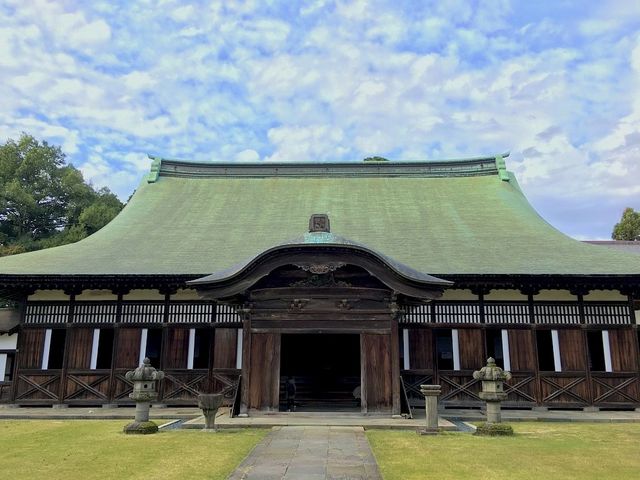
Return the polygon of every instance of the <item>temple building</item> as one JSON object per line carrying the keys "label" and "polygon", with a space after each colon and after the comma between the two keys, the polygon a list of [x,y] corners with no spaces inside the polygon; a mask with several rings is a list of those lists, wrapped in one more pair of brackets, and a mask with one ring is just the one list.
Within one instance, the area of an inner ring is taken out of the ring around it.
{"label": "temple building", "polygon": [[123,375],[147,357],[165,373],[158,402],[171,405],[194,405],[197,392],[223,392],[237,414],[286,409],[286,381],[295,381],[299,409],[356,409],[364,413],[401,414],[421,398],[419,384],[441,384],[444,406],[478,406],[480,385],[471,375],[491,356],[513,375],[504,406],[570,408],[640,408],[640,255],[573,240],[546,223],[529,204],[512,173],[507,172],[503,155],[433,162],[291,163],[198,163],[154,158],[152,168],[122,212],[102,230],[75,244],[0,258],[0,296],[12,299],[18,307],[0,312],[0,402],[22,405],[70,405],[129,404],[132,385]]}

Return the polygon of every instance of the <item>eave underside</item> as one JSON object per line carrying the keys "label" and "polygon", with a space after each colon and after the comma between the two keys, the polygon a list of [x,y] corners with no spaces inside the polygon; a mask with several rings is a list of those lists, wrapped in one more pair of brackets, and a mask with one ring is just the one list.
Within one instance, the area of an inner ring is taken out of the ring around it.
{"label": "eave underside", "polygon": [[[189,288],[188,282],[205,276],[207,274],[185,275],[80,275],[38,276],[4,275],[0,276],[0,297],[13,298],[21,298],[38,290],[62,290],[69,293],[78,293],[84,290],[111,290],[117,293],[126,293],[135,289],[156,289],[161,292],[172,293],[180,289]],[[615,290],[637,299],[640,298],[640,275],[607,275],[591,276],[569,275],[471,275],[467,274],[449,275],[436,274],[435,276],[453,282],[452,286],[446,288],[467,289],[484,293],[494,290],[505,289],[516,289],[528,294],[547,289],[569,290],[578,293],[587,293],[591,290]]]}

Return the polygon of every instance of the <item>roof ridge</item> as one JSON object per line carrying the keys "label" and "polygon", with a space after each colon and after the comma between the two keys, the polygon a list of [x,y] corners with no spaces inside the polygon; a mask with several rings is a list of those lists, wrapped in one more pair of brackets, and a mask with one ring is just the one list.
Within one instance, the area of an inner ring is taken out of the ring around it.
{"label": "roof ridge", "polygon": [[285,163],[281,162],[244,163],[230,162],[198,162],[163,158],[149,155],[153,161],[148,182],[153,183],[161,176],[184,177],[305,177],[404,177],[408,176],[423,177],[448,177],[490,175],[498,175],[502,180],[509,181],[504,158],[509,157],[509,152],[495,155],[471,158],[423,161],[354,162]]}

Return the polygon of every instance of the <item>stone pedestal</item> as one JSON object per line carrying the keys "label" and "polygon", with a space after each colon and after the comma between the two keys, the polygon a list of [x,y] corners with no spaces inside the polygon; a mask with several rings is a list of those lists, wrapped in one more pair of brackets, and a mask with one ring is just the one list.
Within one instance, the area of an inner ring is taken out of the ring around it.
{"label": "stone pedestal", "polygon": [[501,423],[501,410],[500,401],[490,401],[488,400],[486,404],[486,414],[488,423]]}
{"label": "stone pedestal", "polygon": [[135,408],[135,422],[149,422],[149,417],[150,403],[146,402],[138,401]]}
{"label": "stone pedestal", "polygon": [[435,434],[439,432],[438,419],[438,398],[441,393],[441,385],[420,385],[421,392],[425,397],[425,403],[426,425],[424,430],[419,430],[419,434]]}

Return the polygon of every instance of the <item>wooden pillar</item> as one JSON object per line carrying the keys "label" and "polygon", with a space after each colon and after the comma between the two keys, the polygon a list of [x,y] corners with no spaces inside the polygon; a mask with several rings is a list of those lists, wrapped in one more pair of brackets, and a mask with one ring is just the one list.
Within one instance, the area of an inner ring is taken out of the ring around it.
{"label": "wooden pillar", "polygon": [[16,346],[16,350],[14,358],[13,377],[10,394],[9,398],[11,402],[15,402],[17,391],[18,380],[22,355],[24,355],[24,342],[23,327],[25,323],[26,315],[26,307],[28,295],[26,293],[19,303],[20,323],[18,329],[18,337]]}
{"label": "wooden pillar", "polygon": [[528,294],[527,297],[528,306],[529,314],[529,323],[533,325],[534,323],[535,325],[535,315],[534,302],[534,298],[532,294]]}
{"label": "wooden pillar", "polygon": [[535,382],[535,397],[537,406],[542,406],[543,401],[542,396],[541,380],[540,375],[537,342],[537,333],[535,321],[535,312],[534,295],[538,293],[537,289],[529,288],[521,291],[527,295],[527,300],[528,304],[530,329],[528,331],[531,337],[533,353]]}
{"label": "wooden pillar", "polygon": [[[590,405],[593,405],[595,397],[596,397],[594,393],[593,388],[591,370],[589,363],[589,349],[587,331],[583,326],[581,330],[581,336],[582,342],[584,346],[583,351],[583,358],[585,369],[587,388],[588,401]],[[581,319],[584,323],[584,310],[581,305]]]}
{"label": "wooden pillar", "polygon": [[251,380],[250,375],[251,347],[251,321],[248,317],[243,320],[243,340],[242,355],[241,384],[242,388],[241,393],[241,403],[239,416],[248,416],[249,394],[249,389]]}
{"label": "wooden pillar", "polygon": [[115,391],[116,373],[116,362],[120,330],[120,326],[122,311],[122,306],[123,292],[113,292],[117,294],[116,313],[115,322],[113,326],[113,336],[112,351],[110,375],[108,395],[107,393],[108,403],[110,404],[115,401],[114,389]]}
{"label": "wooden pillar", "polygon": [[368,384],[367,379],[368,373],[366,353],[365,336],[366,334],[362,333],[359,335],[360,339],[360,364],[361,372],[360,376],[361,386],[361,401],[360,401],[362,413],[367,413],[368,409],[368,399],[367,390]]}
{"label": "wooden pillar", "polygon": [[[163,312],[162,327],[161,342],[159,366],[159,370],[165,370],[167,365],[168,343],[168,332],[169,326],[168,322],[169,314],[170,292],[164,290],[164,299]],[[167,381],[160,382],[159,394],[157,401],[160,402],[163,400]]]}
{"label": "wooden pillar", "polygon": [[401,415],[400,390],[400,375],[399,352],[399,331],[397,318],[393,318],[390,323],[391,323],[390,341],[391,343],[390,353],[391,357],[392,395],[392,415]]}
{"label": "wooden pillar", "polygon": [[65,326],[65,337],[62,368],[61,372],[58,399],[59,404],[63,404],[66,390],[66,382],[69,358],[71,331],[73,327],[75,304],[75,300],[76,292],[70,294],[67,324]]}

